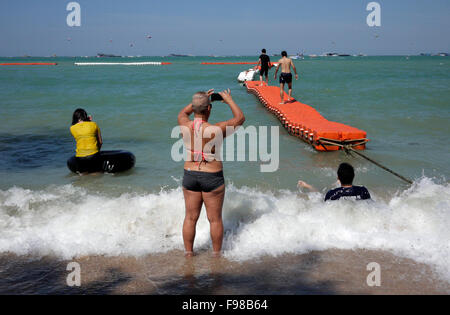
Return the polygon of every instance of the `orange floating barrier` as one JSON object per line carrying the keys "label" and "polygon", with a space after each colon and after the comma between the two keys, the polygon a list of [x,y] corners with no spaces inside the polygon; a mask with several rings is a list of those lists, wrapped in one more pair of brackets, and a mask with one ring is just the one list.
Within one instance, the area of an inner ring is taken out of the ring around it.
{"label": "orange floating barrier", "polygon": [[56,63],[0,63],[0,66],[16,66],[33,65],[42,65],[40,66],[59,65]]}
{"label": "orange floating barrier", "polygon": [[264,82],[262,87],[260,81],[247,81],[245,84],[249,92],[257,96],[262,104],[270,111],[278,117],[282,124],[288,131],[292,135],[297,137],[310,144],[318,151],[336,151],[342,149],[351,148],[359,150],[364,150],[365,146],[368,141],[366,132],[350,126],[325,119],[319,112],[309,105],[298,102],[294,99],[289,102],[286,102],[288,95],[284,91],[285,104],[280,104],[280,88],[275,86],[269,86]]}
{"label": "orange floating barrier", "polygon": [[205,65],[255,65],[258,63],[256,62],[203,62],[200,64]]}

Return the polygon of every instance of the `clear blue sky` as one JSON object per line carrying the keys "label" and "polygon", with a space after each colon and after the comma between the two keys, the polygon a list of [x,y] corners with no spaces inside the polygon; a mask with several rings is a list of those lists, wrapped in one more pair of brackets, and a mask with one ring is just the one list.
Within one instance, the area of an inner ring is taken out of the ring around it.
{"label": "clear blue sky", "polygon": [[[422,52],[449,52],[450,0],[387,0],[379,1],[382,10],[381,27],[371,28],[366,25],[366,7],[370,0],[303,0],[287,1],[243,0],[238,1],[196,0],[80,0],[82,23],[81,27],[69,28],[66,23],[68,0],[0,0],[0,56],[20,56],[25,54],[38,56],[59,55],[94,55],[99,52],[127,55],[166,55],[170,53],[182,53],[198,55],[257,55],[262,47],[270,53],[278,53],[285,49],[291,54],[302,51],[308,54],[335,51],[342,53],[391,54],[414,54]],[[147,33],[153,39],[145,39]]]}

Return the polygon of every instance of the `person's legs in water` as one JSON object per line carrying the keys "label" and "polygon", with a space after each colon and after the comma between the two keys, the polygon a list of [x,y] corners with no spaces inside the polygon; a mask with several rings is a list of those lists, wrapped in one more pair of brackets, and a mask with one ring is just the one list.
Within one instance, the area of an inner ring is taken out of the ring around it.
{"label": "person's legs in water", "polygon": [[207,217],[210,223],[210,232],[212,241],[213,249],[213,253],[215,256],[219,256],[222,248],[223,236],[223,231],[222,210],[225,192],[225,185],[221,185],[221,186],[213,191],[209,192],[202,192],[202,197],[206,207]]}
{"label": "person's legs in water", "polygon": [[193,247],[196,231],[196,226],[201,210],[203,202],[202,192],[198,191],[191,191],[183,188],[184,197],[185,201],[186,212],[184,221],[183,226],[183,238],[185,249],[185,255],[188,257],[193,256]]}

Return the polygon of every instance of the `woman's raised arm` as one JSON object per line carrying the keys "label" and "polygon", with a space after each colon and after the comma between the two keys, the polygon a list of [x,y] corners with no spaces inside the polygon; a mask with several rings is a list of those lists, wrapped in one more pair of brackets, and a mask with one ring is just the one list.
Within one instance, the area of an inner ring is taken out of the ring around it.
{"label": "woman's raised arm", "polygon": [[220,127],[222,130],[224,137],[228,136],[227,131],[227,127],[233,127],[233,130],[242,125],[245,121],[245,117],[242,111],[239,106],[235,103],[231,96],[230,90],[229,89],[218,93],[223,97],[223,102],[229,105],[233,115],[232,119],[215,124],[215,125]]}

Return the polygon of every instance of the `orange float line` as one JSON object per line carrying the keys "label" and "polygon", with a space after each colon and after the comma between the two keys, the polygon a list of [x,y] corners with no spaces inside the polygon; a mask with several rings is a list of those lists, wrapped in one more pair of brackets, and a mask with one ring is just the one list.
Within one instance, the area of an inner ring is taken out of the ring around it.
{"label": "orange float line", "polygon": [[[322,143],[328,141],[337,142],[344,145],[349,145],[358,150],[364,150],[365,147],[367,133],[354,127],[339,123],[330,121],[326,119],[317,111],[312,107],[294,100],[290,101],[285,104],[281,104],[280,93],[279,87],[273,86],[268,86],[265,82],[260,87],[260,81],[247,81],[245,84],[249,92],[257,96],[262,104],[278,118],[291,135],[295,136],[310,144],[318,151],[335,151],[343,148],[339,145],[333,145],[329,143]],[[284,92],[284,100],[287,101],[288,94]]]}
{"label": "orange float line", "polygon": [[203,62],[200,64],[205,65],[255,65],[258,63],[256,62]]}
{"label": "orange float line", "polygon": [[16,66],[33,65],[39,65],[43,66],[54,65],[59,65],[56,63],[0,63],[0,66]]}

